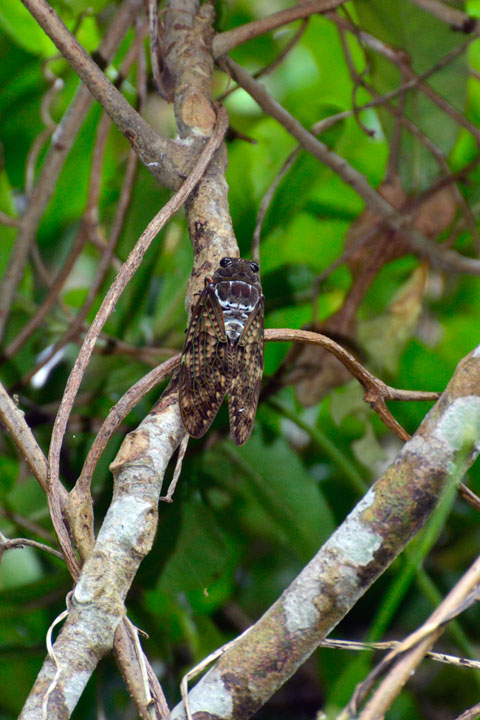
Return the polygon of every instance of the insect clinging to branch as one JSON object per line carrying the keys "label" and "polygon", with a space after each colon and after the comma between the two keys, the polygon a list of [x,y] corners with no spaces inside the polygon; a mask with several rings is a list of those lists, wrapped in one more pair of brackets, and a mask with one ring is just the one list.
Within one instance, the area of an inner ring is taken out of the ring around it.
{"label": "insect clinging to branch", "polygon": [[237,258],[224,257],[214,275],[205,279],[205,286],[193,306],[182,355],[179,384],[179,398],[182,422],[188,433],[195,438],[202,437],[210,427],[226,394],[228,398],[231,435],[236,445],[243,445],[251,434],[257,407],[263,368],[264,328],[264,298],[259,277],[259,265],[255,262]]}

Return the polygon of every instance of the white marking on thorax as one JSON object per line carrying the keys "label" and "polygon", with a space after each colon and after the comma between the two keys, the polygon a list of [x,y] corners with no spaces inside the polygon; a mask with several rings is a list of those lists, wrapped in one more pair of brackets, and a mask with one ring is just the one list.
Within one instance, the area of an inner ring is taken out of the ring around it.
{"label": "white marking on thorax", "polygon": [[[236,342],[240,337],[242,333],[249,315],[254,308],[254,304],[247,302],[239,302],[231,299],[223,299],[219,296],[218,287],[214,287],[215,294],[223,312],[226,332],[227,336],[231,342]],[[231,288],[232,282],[240,282],[238,281],[222,281],[223,283],[228,282]]]}

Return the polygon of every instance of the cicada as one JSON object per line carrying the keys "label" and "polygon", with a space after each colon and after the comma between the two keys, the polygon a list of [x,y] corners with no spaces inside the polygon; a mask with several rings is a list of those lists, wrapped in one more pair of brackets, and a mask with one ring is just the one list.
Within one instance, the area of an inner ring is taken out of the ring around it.
{"label": "cicada", "polygon": [[179,382],[179,398],[182,422],[187,432],[195,438],[202,437],[210,427],[227,392],[228,399],[231,435],[236,445],[243,445],[251,434],[257,407],[263,368],[264,330],[264,298],[259,277],[259,267],[257,263],[243,259],[224,257],[212,277],[206,277],[204,288],[199,294],[193,306],[182,355]]}

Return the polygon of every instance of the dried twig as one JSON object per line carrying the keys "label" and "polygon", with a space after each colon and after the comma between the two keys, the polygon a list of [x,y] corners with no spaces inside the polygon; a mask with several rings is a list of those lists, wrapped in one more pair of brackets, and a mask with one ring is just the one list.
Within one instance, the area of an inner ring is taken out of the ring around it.
{"label": "dried twig", "polygon": [[347,712],[356,715],[358,706],[363,700],[373,683],[386,669],[393,668],[378,687],[373,696],[359,716],[359,720],[379,720],[383,716],[425,655],[443,631],[447,623],[478,600],[480,584],[480,557],[473,564],[423,625],[392,650],[357,689]]}
{"label": "dried twig", "polygon": [[44,0],[21,0],[24,4],[94,96],[98,100],[117,127],[129,141],[140,159],[162,184],[174,190],[178,189],[191,164],[191,157],[185,148],[180,144],[162,137],[154,130],[128,102],[87,53],[64,24],[53,8]]}
{"label": "dried twig", "polygon": [[181,442],[179,447],[177,460],[172,480],[170,483],[166,496],[161,496],[160,499],[166,502],[173,502],[173,496],[181,473],[183,460],[185,455],[190,437],[187,432]]}
{"label": "dried twig", "polygon": [[[402,644],[401,641],[369,642],[363,642],[343,640],[339,640],[331,638],[327,638],[320,643],[319,647],[362,652],[366,650],[394,650]],[[458,667],[480,670],[480,660],[474,660],[467,658],[459,657],[440,652],[428,651],[425,655],[434,661]]]}
{"label": "dried twig", "polygon": [[[0,419],[2,423],[8,431],[20,454],[25,460],[29,468],[40,485],[46,493],[47,488],[47,462],[45,456],[38,444],[24,418],[24,414],[12,400],[2,384],[0,382]],[[62,488],[61,492],[63,497],[66,498],[66,491]]]}
{"label": "dried twig", "polygon": [[412,0],[415,4],[452,27],[453,29],[467,33],[473,32],[476,28],[477,23],[477,19],[457,9],[437,0]]}

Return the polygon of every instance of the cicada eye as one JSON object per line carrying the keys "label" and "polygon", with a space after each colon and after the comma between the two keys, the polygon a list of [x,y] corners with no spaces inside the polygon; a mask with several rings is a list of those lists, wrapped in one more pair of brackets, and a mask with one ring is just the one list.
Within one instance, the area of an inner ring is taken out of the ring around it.
{"label": "cicada eye", "polygon": [[231,258],[227,257],[225,257],[220,260],[220,266],[224,268],[228,266],[231,262]]}
{"label": "cicada eye", "polygon": [[254,262],[251,262],[250,265],[251,269],[256,273],[259,271],[259,267],[258,263]]}

